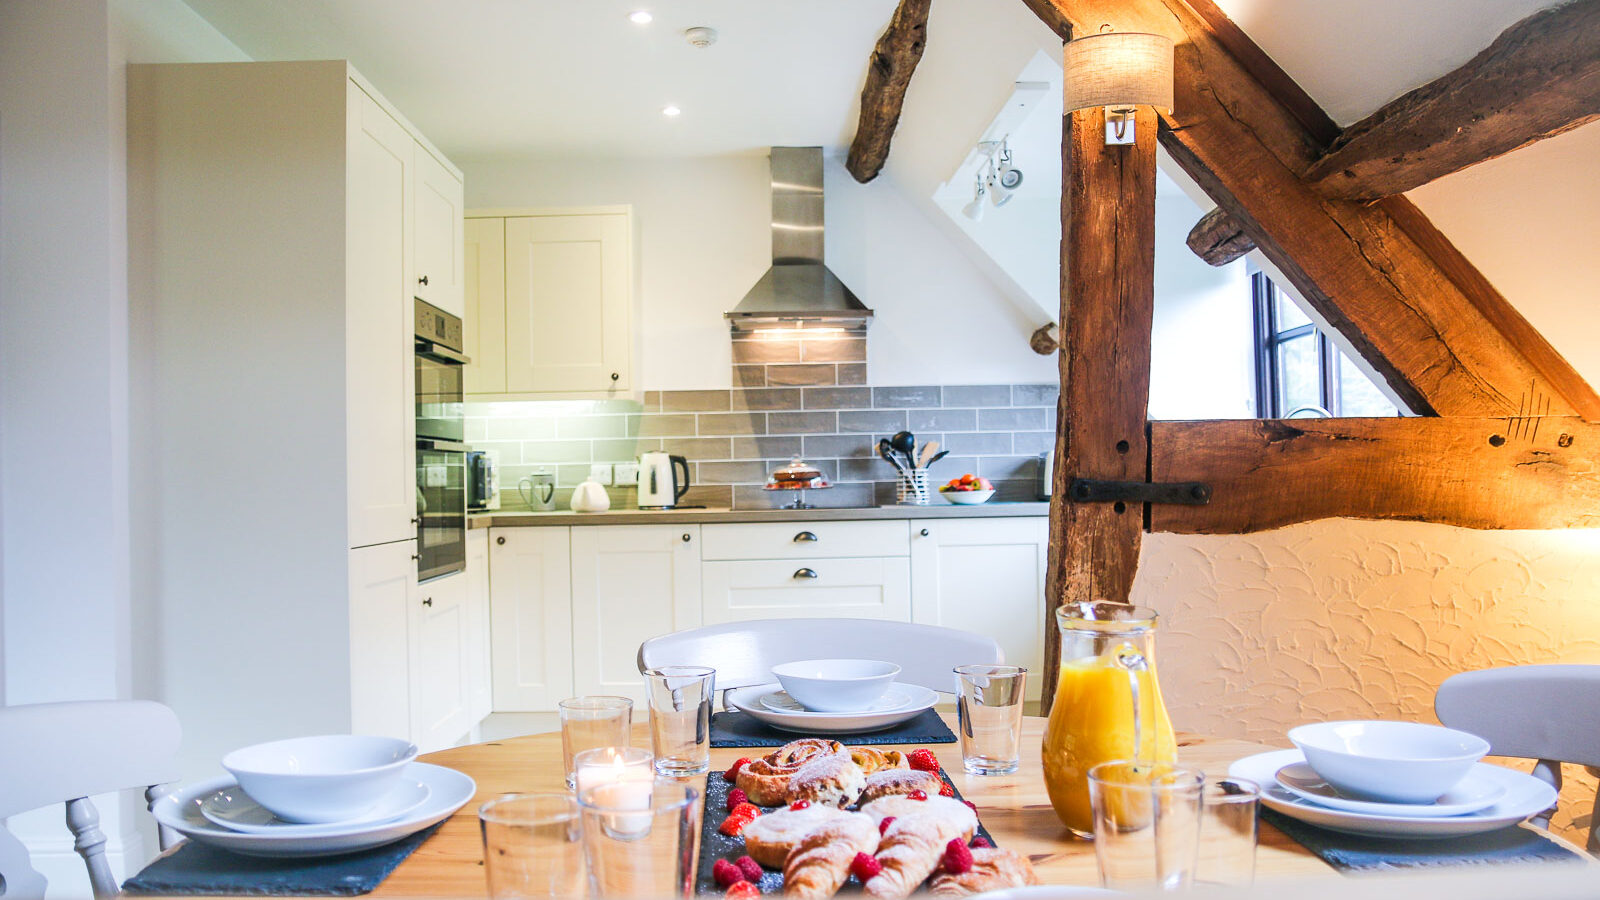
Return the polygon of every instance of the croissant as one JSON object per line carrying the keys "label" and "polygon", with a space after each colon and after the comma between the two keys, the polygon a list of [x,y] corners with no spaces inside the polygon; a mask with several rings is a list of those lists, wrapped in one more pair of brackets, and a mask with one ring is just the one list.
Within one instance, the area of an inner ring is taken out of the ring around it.
{"label": "croissant", "polygon": [[934,812],[912,813],[896,819],[883,835],[876,858],[883,869],[865,883],[865,890],[869,895],[886,900],[899,900],[912,894],[940,864],[948,841],[961,836],[961,826],[954,817]]}
{"label": "croissant", "polygon": [[1012,850],[999,848],[979,848],[972,850],[973,866],[968,872],[958,874],[942,873],[934,876],[929,885],[929,895],[937,897],[957,897],[1036,884],[1037,877],[1030,860]]}
{"label": "croissant", "polygon": [[856,813],[841,819],[830,821],[801,839],[789,854],[784,864],[784,896],[805,900],[831,898],[849,877],[851,864],[858,853],[872,854],[878,847],[879,836],[877,827],[871,817]]}

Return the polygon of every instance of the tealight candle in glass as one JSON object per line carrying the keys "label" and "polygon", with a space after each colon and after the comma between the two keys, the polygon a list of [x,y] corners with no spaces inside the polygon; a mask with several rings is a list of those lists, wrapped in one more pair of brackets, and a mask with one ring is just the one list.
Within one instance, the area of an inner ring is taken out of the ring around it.
{"label": "tealight candle in glass", "polygon": [[[654,759],[650,752],[641,748],[602,747],[581,751],[574,758],[575,795],[581,797],[592,789],[603,788],[605,807],[650,810],[653,782],[655,778]],[[636,829],[648,829],[651,816],[647,815],[618,817],[611,825],[616,832],[626,832]]]}

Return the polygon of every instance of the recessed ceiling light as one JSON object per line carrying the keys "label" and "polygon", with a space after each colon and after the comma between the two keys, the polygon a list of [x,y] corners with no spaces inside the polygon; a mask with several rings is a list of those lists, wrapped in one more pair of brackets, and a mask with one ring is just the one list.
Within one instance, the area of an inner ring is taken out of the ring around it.
{"label": "recessed ceiling light", "polygon": [[639,10],[629,14],[629,20],[634,23],[640,25],[646,25],[653,21],[653,16],[649,11],[643,10]]}
{"label": "recessed ceiling light", "polygon": [[677,105],[667,105],[662,110],[662,115],[669,117],[676,117],[680,115],[682,111]]}

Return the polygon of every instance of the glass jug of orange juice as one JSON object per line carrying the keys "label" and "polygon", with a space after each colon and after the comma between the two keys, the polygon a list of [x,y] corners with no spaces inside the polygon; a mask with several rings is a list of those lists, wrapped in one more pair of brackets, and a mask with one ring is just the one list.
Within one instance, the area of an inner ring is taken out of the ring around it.
{"label": "glass jug of orange juice", "polygon": [[1055,611],[1061,639],[1059,680],[1043,741],[1043,770],[1050,801],[1060,820],[1076,835],[1091,839],[1093,830],[1087,779],[1089,768],[1114,759],[1175,763],[1177,742],[1160,694],[1155,665],[1154,642],[1157,614],[1151,609],[1104,601],[1063,605]]}

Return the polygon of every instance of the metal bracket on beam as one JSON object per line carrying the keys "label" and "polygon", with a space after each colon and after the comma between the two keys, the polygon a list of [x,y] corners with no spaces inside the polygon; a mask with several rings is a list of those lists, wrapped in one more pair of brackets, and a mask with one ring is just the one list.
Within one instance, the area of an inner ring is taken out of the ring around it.
{"label": "metal bracket on beam", "polygon": [[1159,483],[1101,481],[1079,478],[1072,482],[1068,495],[1073,502],[1085,503],[1122,501],[1129,503],[1145,503],[1191,505],[1206,505],[1211,498],[1211,486],[1203,482]]}

